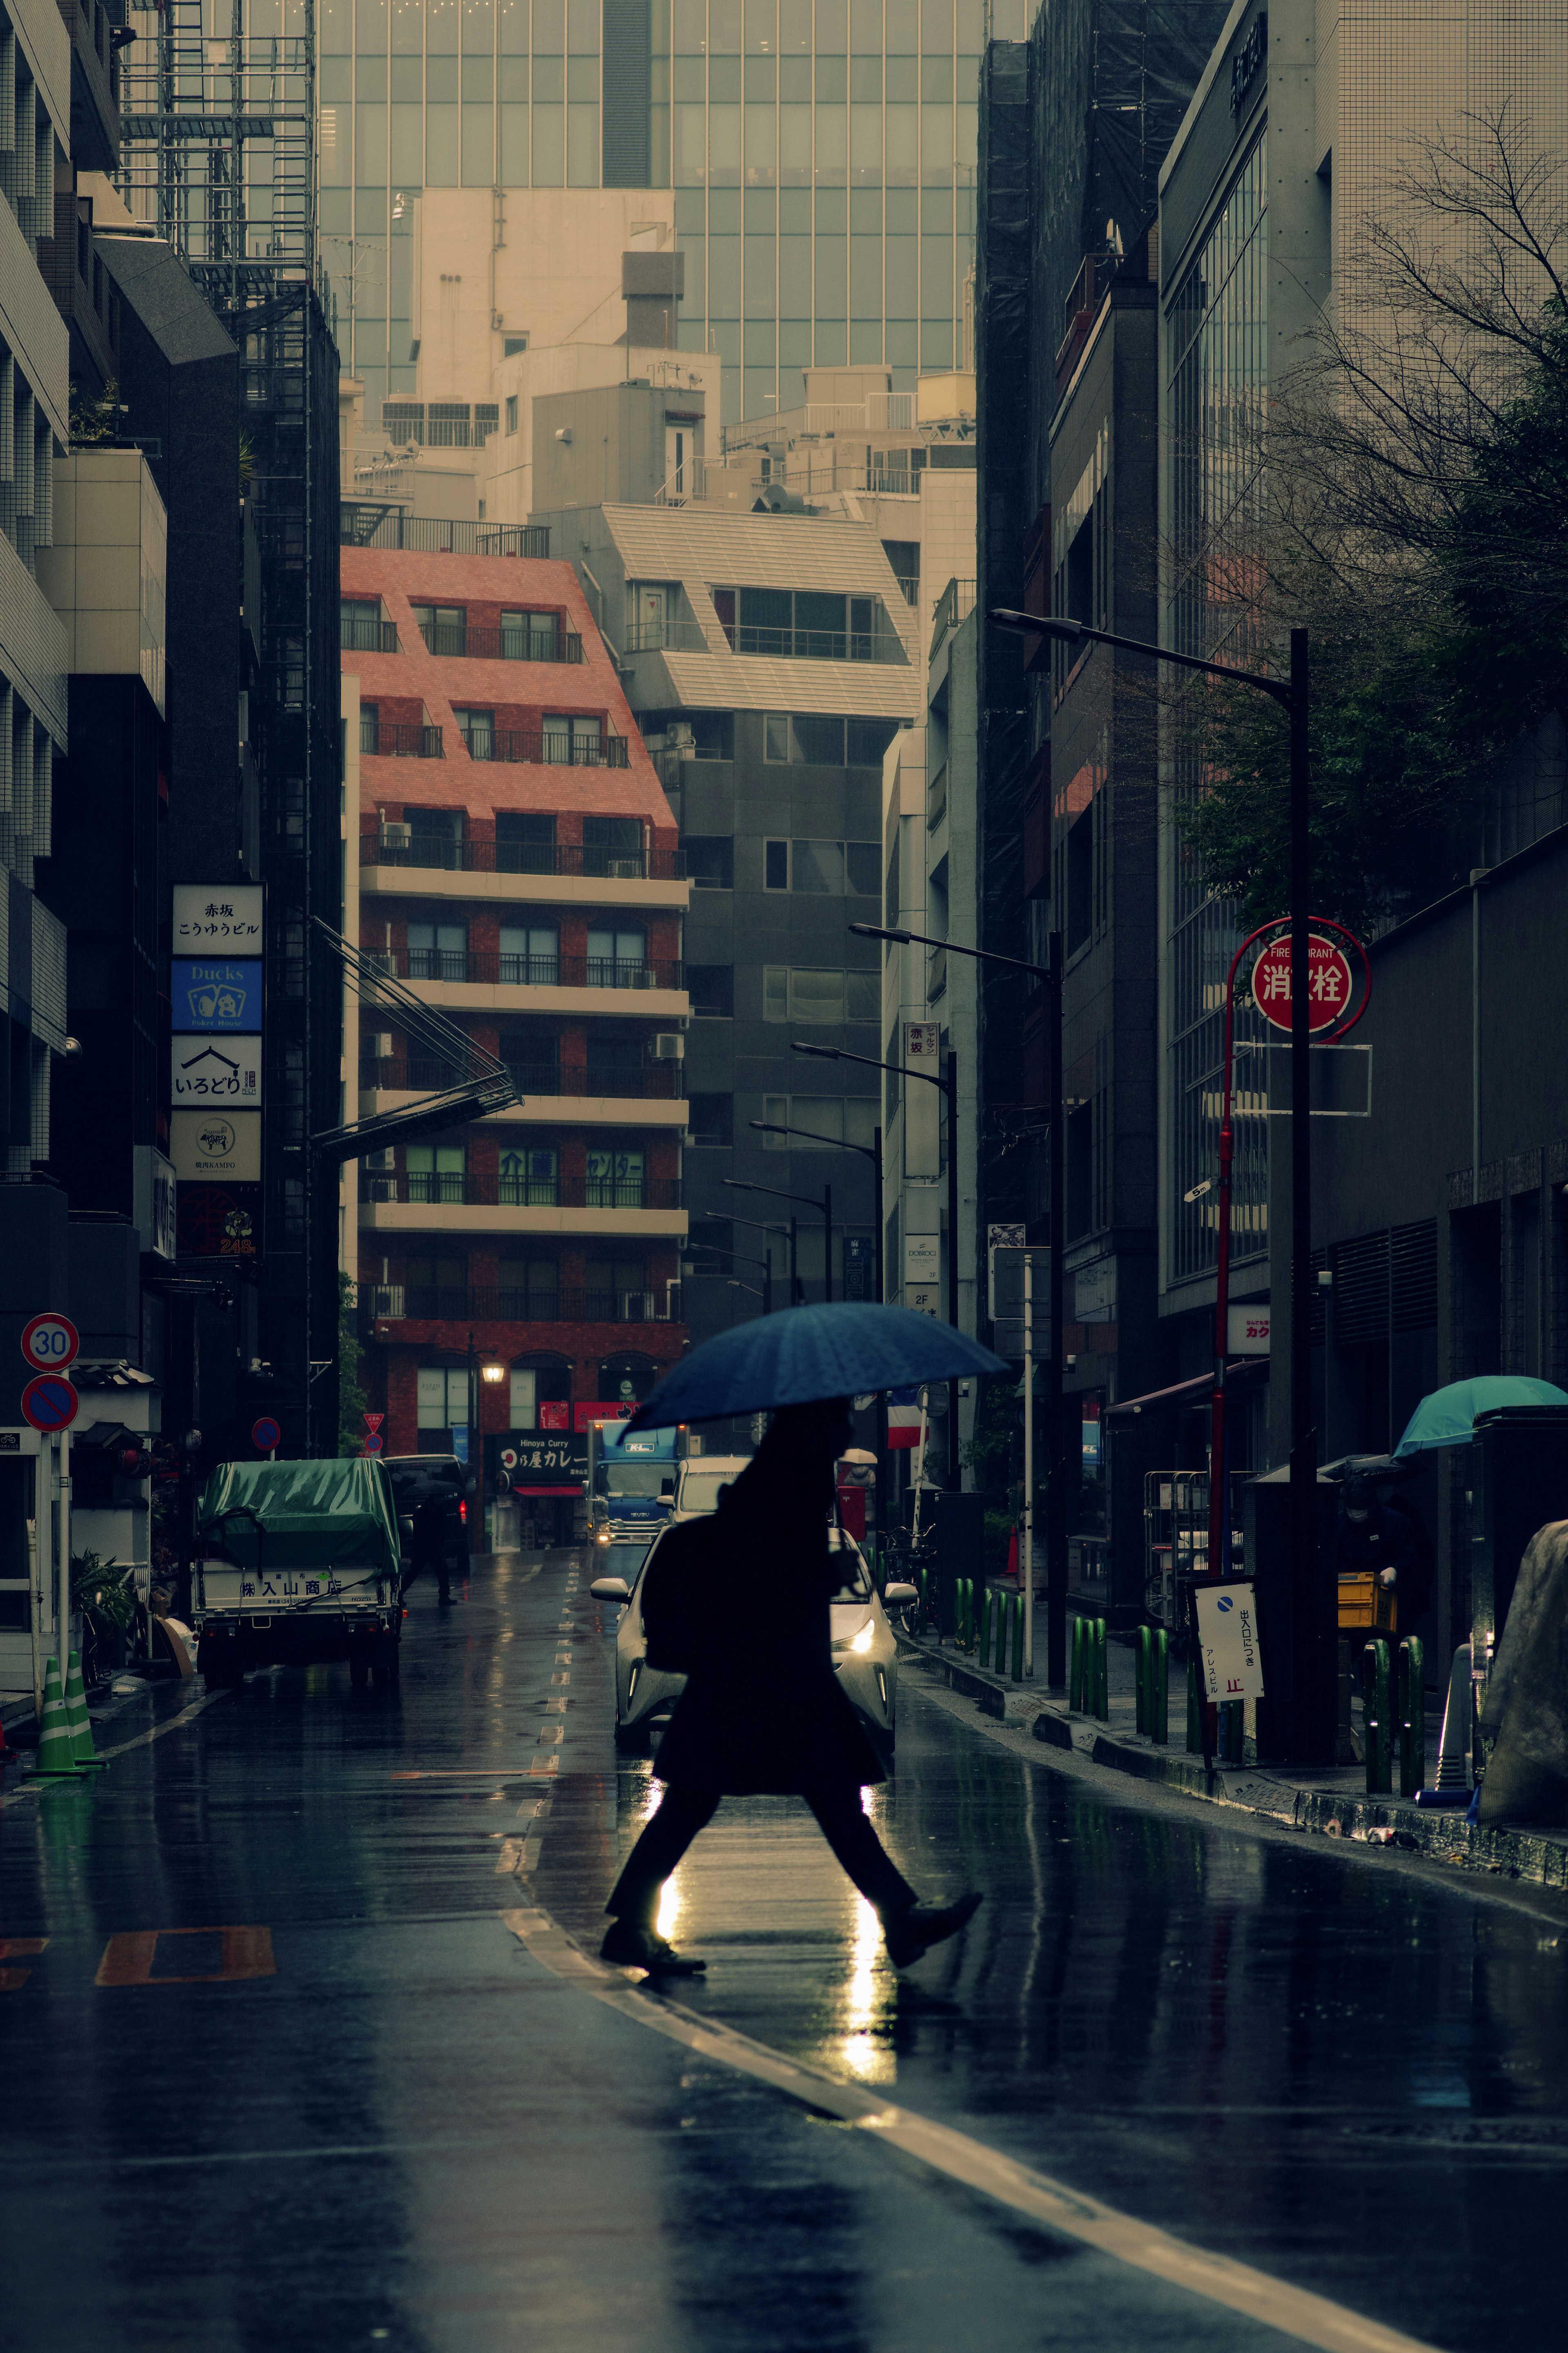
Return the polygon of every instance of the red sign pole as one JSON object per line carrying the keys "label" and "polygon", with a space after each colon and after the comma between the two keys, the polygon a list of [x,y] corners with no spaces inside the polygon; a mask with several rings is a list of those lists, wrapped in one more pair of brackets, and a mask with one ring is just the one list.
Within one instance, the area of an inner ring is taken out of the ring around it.
{"label": "red sign pole", "polygon": [[[1211,1582],[1221,1578],[1228,1554],[1230,1514],[1226,1388],[1228,1340],[1234,1140],[1234,1075],[1235,980],[1244,956],[1268,934],[1289,942],[1289,918],[1278,918],[1255,929],[1239,945],[1231,960],[1226,982],[1222,1107],[1218,1155],[1218,1224],[1209,1476],[1209,1516],[1206,1577]],[[1346,928],[1331,919],[1312,918],[1314,931],[1334,933],[1360,956],[1366,986],[1353,1013],[1347,1004],[1312,1026],[1329,1030],[1328,1043],[1344,1035],[1366,1009],[1371,992],[1370,967],[1364,948]],[[1217,1727],[1215,1705],[1200,1697],[1203,1752],[1205,1769],[1212,1765]],[[1270,1011],[1266,1016],[1282,1029],[1290,1025],[1290,999],[1288,987],[1283,999],[1284,1019]],[[1200,1659],[1194,1582],[1191,1622],[1195,1658]]]}

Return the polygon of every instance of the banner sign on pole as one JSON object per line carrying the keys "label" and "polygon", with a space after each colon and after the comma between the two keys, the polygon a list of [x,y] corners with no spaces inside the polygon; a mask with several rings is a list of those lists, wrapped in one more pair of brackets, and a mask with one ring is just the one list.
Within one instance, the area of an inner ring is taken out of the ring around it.
{"label": "banner sign on pole", "polygon": [[1264,1696],[1264,1683],[1258,1638],[1254,1586],[1249,1582],[1226,1582],[1197,1587],[1196,1600],[1200,1641],[1203,1648],[1206,1698],[1217,1703]]}

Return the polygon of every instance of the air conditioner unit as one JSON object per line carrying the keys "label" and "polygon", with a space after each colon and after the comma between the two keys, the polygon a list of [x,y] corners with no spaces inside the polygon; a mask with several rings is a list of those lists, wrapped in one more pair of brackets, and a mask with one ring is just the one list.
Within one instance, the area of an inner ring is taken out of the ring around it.
{"label": "air conditioner unit", "polygon": [[368,1198],[372,1203],[390,1203],[395,1201],[396,1194],[395,1177],[370,1178],[368,1186]]}
{"label": "air conditioner unit", "polygon": [[383,820],[380,830],[380,848],[384,851],[405,851],[411,847],[412,828],[408,823]]}
{"label": "air conditioner unit", "polygon": [[365,1166],[371,1170],[391,1172],[395,1168],[395,1148],[388,1146],[372,1150],[365,1156]]}
{"label": "air conditioner unit", "polygon": [[640,858],[627,859],[611,859],[606,863],[606,872],[609,879],[640,880],[642,876],[642,861]]}
{"label": "air conditioner unit", "polygon": [[651,1042],[651,1059],[658,1060],[679,1060],[684,1059],[685,1046],[684,1035],[678,1033],[656,1033]]}

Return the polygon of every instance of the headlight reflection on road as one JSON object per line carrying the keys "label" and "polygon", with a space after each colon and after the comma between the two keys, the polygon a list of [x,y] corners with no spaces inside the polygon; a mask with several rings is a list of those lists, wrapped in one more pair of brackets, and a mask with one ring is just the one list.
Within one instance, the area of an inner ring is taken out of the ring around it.
{"label": "headlight reflection on road", "polygon": [[658,1934],[668,1940],[671,1938],[681,1907],[681,1904],[677,1875],[672,1875],[663,1887],[657,1924]]}
{"label": "headlight reflection on road", "polygon": [[854,1939],[850,1972],[844,1992],[847,2032],[842,2045],[843,2062],[858,2081],[881,2084],[895,2080],[897,2058],[890,2048],[869,2031],[880,2010],[885,2007],[885,1998],[879,1996],[876,1965],[882,1943],[881,1924],[875,1910],[863,1897],[856,1897]]}

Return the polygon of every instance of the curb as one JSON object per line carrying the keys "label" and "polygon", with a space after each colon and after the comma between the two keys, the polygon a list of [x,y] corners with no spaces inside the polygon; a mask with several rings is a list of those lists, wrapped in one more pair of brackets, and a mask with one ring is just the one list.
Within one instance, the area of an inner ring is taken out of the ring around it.
{"label": "curb", "polygon": [[1304,1788],[1258,1767],[1215,1768],[1210,1785],[1200,1759],[1149,1742],[1140,1736],[1112,1736],[1097,1719],[1070,1712],[1060,1703],[1019,1687],[931,1643],[898,1634],[900,1656],[940,1676],[953,1691],[973,1698],[984,1714],[1020,1726],[1027,1723],[1034,1737],[1048,1746],[1075,1752],[1087,1764],[1167,1788],[1206,1803],[1246,1811],[1305,1833],[1415,1852],[1452,1868],[1559,1889],[1568,1888],[1568,1832],[1471,1826],[1456,1811],[1422,1810],[1392,1798]]}

